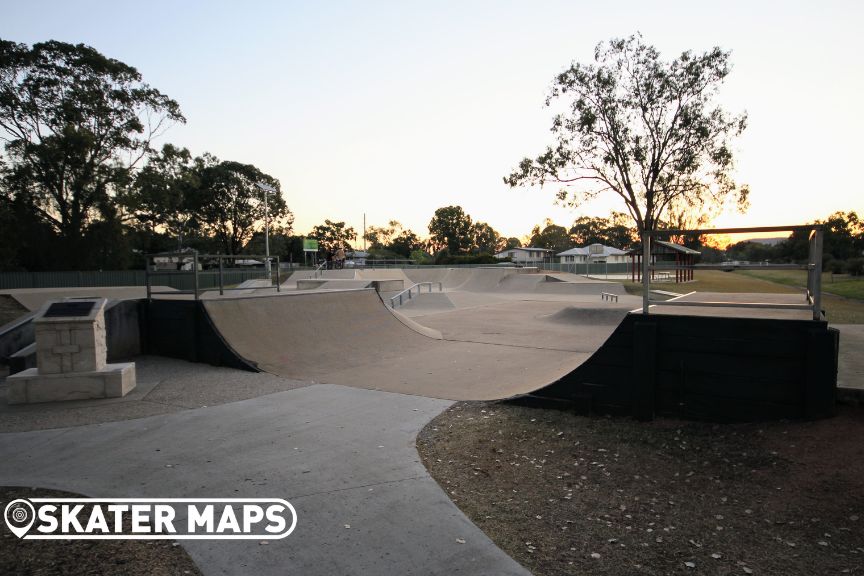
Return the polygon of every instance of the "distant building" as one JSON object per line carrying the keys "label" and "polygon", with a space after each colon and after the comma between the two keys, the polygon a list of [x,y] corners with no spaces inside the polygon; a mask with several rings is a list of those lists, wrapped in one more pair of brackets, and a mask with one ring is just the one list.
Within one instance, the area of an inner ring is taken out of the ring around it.
{"label": "distant building", "polygon": [[351,267],[365,267],[367,258],[369,257],[369,253],[365,251],[361,251],[357,250],[357,251],[348,252],[346,256],[347,256],[349,262],[346,262],[346,266]]}
{"label": "distant building", "polygon": [[[651,240],[651,264],[659,263],[674,268],[676,283],[692,281],[694,278],[693,269],[696,259],[700,252],[675,243],[657,240]],[[637,248],[628,252],[631,262],[631,278],[633,282],[641,282],[642,263],[643,253],[641,248]],[[670,274],[668,271],[660,272],[651,271],[652,280],[659,276],[666,277]]]}
{"label": "distant building", "polygon": [[554,254],[554,251],[550,249],[529,247],[518,247],[505,250],[496,254],[495,257],[500,260],[508,260],[524,266],[534,266],[539,265],[546,261],[550,260]]}
{"label": "distant building", "polygon": [[152,256],[152,263],[151,270],[157,270],[190,271],[194,269],[195,254],[195,250],[191,248],[184,248],[178,251],[158,253]]}
{"label": "distant building", "polygon": [[624,263],[628,262],[628,255],[626,251],[596,243],[585,247],[576,247],[557,254],[561,263]]}

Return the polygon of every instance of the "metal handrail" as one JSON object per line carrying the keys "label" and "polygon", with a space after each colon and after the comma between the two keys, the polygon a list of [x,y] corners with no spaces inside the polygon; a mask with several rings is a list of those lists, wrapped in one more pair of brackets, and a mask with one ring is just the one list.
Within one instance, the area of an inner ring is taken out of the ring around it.
{"label": "metal handrail", "polygon": [[416,287],[418,298],[421,293],[421,286],[429,286],[428,293],[432,293],[433,286],[437,283],[439,292],[443,291],[442,282],[421,282],[413,285],[390,298],[390,307],[395,309],[395,302],[398,298],[399,306],[403,306],[403,297],[406,293],[409,301],[413,298],[412,292]]}
{"label": "metal handrail", "polygon": [[323,277],[324,269],[326,269],[327,262],[325,261],[324,261],[315,268],[313,272],[313,279],[316,279],[320,277]]}
{"label": "metal handrail", "polygon": [[[199,283],[199,264],[202,259],[218,259],[219,294],[223,295],[226,290],[233,290],[237,288],[224,288],[224,275],[223,260],[250,259],[265,259],[265,271],[270,261],[275,260],[276,265],[275,274],[275,284],[268,287],[263,287],[259,289],[274,289],[281,293],[280,268],[280,258],[276,256],[270,256],[250,254],[229,255],[217,254],[199,254],[196,250],[188,252],[170,252],[146,255],[145,279],[147,300],[152,298],[152,291],[151,276],[162,275],[169,275],[177,272],[171,271],[150,270],[150,259],[157,257],[177,257],[179,262],[182,259],[190,259],[193,267],[190,272],[193,276],[193,289],[189,291],[173,291],[169,294],[193,294],[195,300],[199,300],[201,291]],[[270,280],[268,271],[268,280]]]}
{"label": "metal handrail", "polygon": [[[812,310],[813,320],[823,320],[824,316],[821,309],[821,293],[822,257],[824,234],[822,224],[783,226],[704,229],[679,229],[651,230],[642,232],[642,264],[643,300],[642,313],[648,316],[650,305],[674,306],[692,306],[758,308]],[[666,301],[651,300],[650,295],[651,271],[670,269],[704,270],[717,269],[729,269],[731,266],[713,265],[684,265],[666,266],[652,263],[651,245],[653,237],[671,235],[696,235],[729,234],[753,232],[802,231],[810,230],[808,262],[806,265],[740,265],[731,267],[737,269],[807,269],[806,305],[763,303],[744,303],[724,302]]]}

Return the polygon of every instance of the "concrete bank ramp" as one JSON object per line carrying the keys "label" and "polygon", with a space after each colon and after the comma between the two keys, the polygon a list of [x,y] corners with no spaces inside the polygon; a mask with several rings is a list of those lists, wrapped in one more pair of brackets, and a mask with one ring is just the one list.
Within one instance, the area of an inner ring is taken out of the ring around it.
{"label": "concrete bank ramp", "polygon": [[284,294],[265,297],[212,300],[204,302],[205,309],[216,329],[234,351],[267,372],[290,378],[455,400],[479,400],[505,398],[529,392],[559,378],[583,362],[591,354],[559,350],[517,347],[479,342],[458,342],[433,339],[412,328],[408,319],[394,315],[382,302],[373,290]]}
{"label": "concrete bank ramp", "polygon": [[573,274],[562,273],[552,274],[539,273],[517,268],[491,267],[484,268],[406,269],[405,274],[412,283],[423,282],[441,282],[444,289],[448,291],[463,291],[493,294],[523,294],[598,295],[602,292],[617,294],[627,294],[620,283],[591,279]]}
{"label": "concrete bank ramp", "polygon": [[[84,287],[7,289],[0,291],[0,294],[8,295],[30,311],[35,311],[41,308],[46,301],[71,297],[75,298],[100,297],[117,300],[140,299],[146,297],[146,287],[140,286],[121,286],[117,287]],[[172,287],[162,286],[153,286],[152,291],[161,293],[177,291]]]}
{"label": "concrete bank ramp", "polygon": [[628,312],[626,309],[616,308],[597,308],[575,307],[566,307],[546,317],[547,321],[561,324],[582,326],[586,325],[615,326],[619,325]]}
{"label": "concrete bank ramp", "polygon": [[285,282],[290,282],[303,279],[321,278],[328,279],[355,279],[355,270],[351,269],[342,269],[340,270],[324,270],[320,271],[310,270],[301,270],[292,272]]}

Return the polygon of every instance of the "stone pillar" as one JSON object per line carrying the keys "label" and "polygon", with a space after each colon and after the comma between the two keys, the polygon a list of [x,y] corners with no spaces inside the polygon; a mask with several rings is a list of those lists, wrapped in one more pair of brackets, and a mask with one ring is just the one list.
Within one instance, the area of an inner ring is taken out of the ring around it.
{"label": "stone pillar", "polygon": [[124,396],[136,386],[135,363],[107,364],[104,310],[107,300],[103,298],[82,299],[67,299],[47,302],[33,319],[37,349],[37,368],[32,368],[8,377],[9,391],[7,397],[9,404],[119,397]]}

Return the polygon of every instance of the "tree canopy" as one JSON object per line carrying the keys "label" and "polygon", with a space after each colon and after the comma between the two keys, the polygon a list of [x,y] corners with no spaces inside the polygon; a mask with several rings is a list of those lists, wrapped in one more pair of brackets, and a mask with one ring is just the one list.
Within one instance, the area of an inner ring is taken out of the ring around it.
{"label": "tree canopy", "polygon": [[593,64],[573,63],[555,78],[546,105],[560,108],[551,125],[555,142],[536,158],[526,158],[504,181],[511,186],[561,184],[557,199],[575,206],[606,192],[615,192],[623,201],[638,230],[655,229],[665,212],[675,204],[700,213],[734,198],[740,210],[746,209],[749,189],[736,184],[731,176],[734,166],[731,141],[746,128],[746,114],[732,116],[715,103],[717,91],[730,71],[729,53],[716,47],[700,55],[687,51],[669,62],[662,60],[657,49],[644,43],[640,35],[597,44]]}
{"label": "tree canopy", "polygon": [[471,217],[465,213],[461,206],[448,206],[437,209],[428,226],[431,247],[436,251],[446,249],[453,255],[466,253],[472,247],[472,233],[473,223]]}
{"label": "tree canopy", "polygon": [[266,195],[266,207],[270,219],[289,228],[294,219],[281,194],[278,180],[262,172],[253,165],[230,161],[221,161],[208,155],[208,163],[201,169],[200,186],[193,191],[198,197],[191,201],[198,207],[203,228],[218,240],[223,251],[228,254],[239,254],[251,238],[257,224],[265,220],[265,193],[257,187],[258,183],[268,184],[278,191]]}
{"label": "tree canopy", "polygon": [[319,247],[327,251],[334,251],[339,247],[348,248],[357,237],[356,231],[351,226],[346,226],[345,222],[334,222],[326,218],[324,223],[315,226],[310,232],[308,236],[319,240]]}
{"label": "tree canopy", "polygon": [[387,226],[369,226],[364,237],[369,243],[369,251],[373,258],[410,258],[411,253],[422,249],[426,246],[412,230],[404,228],[401,223],[392,219]]}
{"label": "tree canopy", "polygon": [[574,244],[578,246],[585,246],[597,243],[621,249],[626,249],[634,242],[634,230],[627,214],[613,211],[608,218],[583,216],[575,220],[569,231],[570,237]]}
{"label": "tree canopy", "polygon": [[551,220],[547,220],[543,228],[538,225],[533,228],[531,233],[530,246],[534,247],[551,249],[557,253],[562,252],[574,246],[565,227],[554,224]]}
{"label": "tree canopy", "polygon": [[434,251],[444,251],[453,256],[465,255],[472,253],[476,255],[484,254],[493,255],[507,243],[488,223],[472,220],[471,216],[465,213],[461,206],[448,206],[438,208],[428,226],[430,235],[429,246]]}
{"label": "tree canopy", "polygon": [[182,248],[184,237],[189,233],[200,229],[199,207],[195,204],[203,198],[197,191],[201,185],[201,177],[206,161],[202,158],[192,158],[189,150],[166,144],[159,153],[152,154],[147,163],[137,174],[132,185],[121,196],[121,200],[137,226],[153,235],[160,231],[177,240],[176,249]]}
{"label": "tree canopy", "polygon": [[53,41],[35,44],[31,47],[0,39],[0,138],[5,142],[4,194],[29,204],[41,220],[53,228],[61,239],[60,245],[73,266],[87,256],[81,241],[90,223],[100,217],[107,220],[118,218],[112,199],[116,192],[129,183],[132,169],[150,152],[150,141],[172,123],[185,121],[176,102],[143,82],[136,68],[104,56],[90,46]]}

